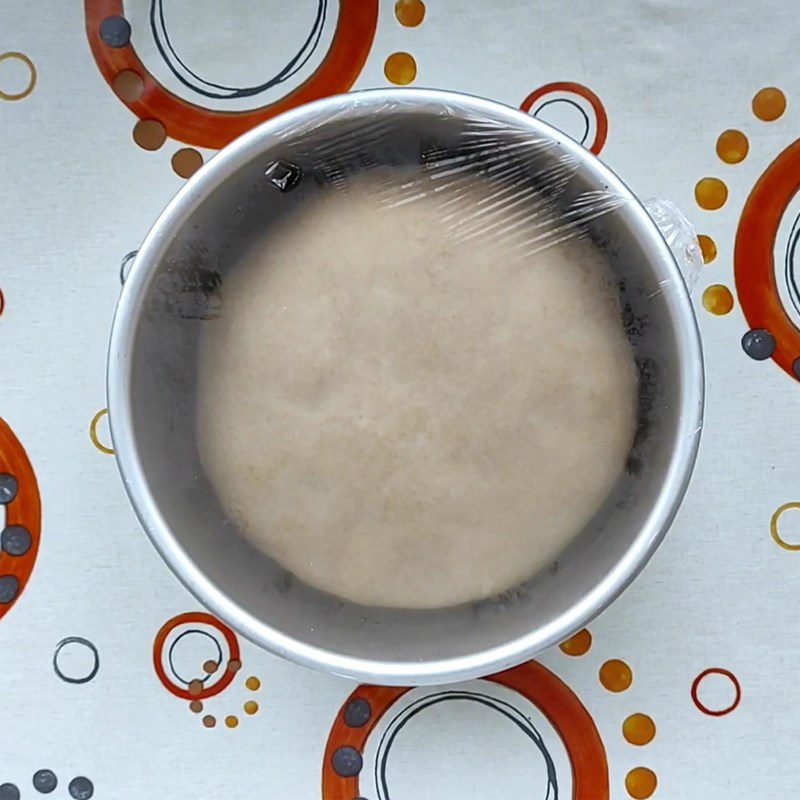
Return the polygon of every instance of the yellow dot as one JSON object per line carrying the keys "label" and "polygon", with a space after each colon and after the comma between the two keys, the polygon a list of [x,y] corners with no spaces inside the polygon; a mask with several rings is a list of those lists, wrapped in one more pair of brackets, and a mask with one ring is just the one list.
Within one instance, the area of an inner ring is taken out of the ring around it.
{"label": "yellow dot", "polygon": [[628,772],[625,779],[625,784],[629,795],[636,800],[645,800],[653,795],[656,789],[657,783],[657,777],[653,771],[645,767],[636,767]]}
{"label": "yellow dot", "polygon": [[729,129],[721,133],[717,141],[716,152],[720,159],[726,163],[733,164],[743,161],[747,155],[749,148],[749,143],[745,134],[738,130],[733,129]]}
{"label": "yellow dot", "polygon": [[636,713],[629,716],[624,720],[622,728],[624,738],[631,744],[639,746],[645,745],[652,741],[656,733],[656,727],[651,717],[640,713]]}
{"label": "yellow dot", "polygon": [[233,715],[229,715],[225,717],[225,723],[227,727],[232,729],[238,727],[239,721],[237,717]]}
{"label": "yellow dot", "polygon": [[249,715],[253,715],[256,714],[259,708],[258,703],[254,701],[246,701],[243,707],[245,712]]}
{"label": "yellow dot", "polygon": [[696,184],[695,191],[695,195],[696,201],[700,207],[706,210],[716,210],[722,207],[726,202],[728,195],[728,191],[727,187],[723,181],[717,178],[711,177],[704,177]]}
{"label": "yellow dot", "polygon": [[572,656],[582,656],[590,649],[592,642],[592,637],[590,632],[586,629],[582,629],[565,641],[559,645],[560,649],[566,654]]}
{"label": "yellow dot", "polygon": [[715,315],[721,316],[729,313],[733,309],[734,301],[731,291],[726,286],[719,284],[713,284],[705,289],[702,296],[702,302],[705,309]]}
{"label": "yellow dot", "polygon": [[417,73],[417,66],[415,60],[409,53],[403,52],[395,52],[388,57],[385,63],[384,72],[387,79],[391,82],[398,85],[407,85],[414,81]]}
{"label": "yellow dot", "polygon": [[400,24],[406,27],[416,27],[423,21],[426,10],[425,4],[420,0],[398,0],[395,4],[395,15]]}
{"label": "yellow dot", "polygon": [[716,244],[712,238],[706,235],[702,235],[697,236],[705,264],[711,263],[717,257],[717,248]]}
{"label": "yellow dot", "polygon": [[247,688],[253,691],[256,691],[260,688],[261,684],[260,680],[256,676],[251,676],[246,679],[245,684]]}
{"label": "yellow dot", "polygon": [[794,543],[787,541],[779,531],[778,522],[780,518],[783,514],[791,509],[795,509],[800,510],[800,502],[789,502],[780,506],[774,513],[771,519],[770,526],[771,534],[775,542],[784,549],[791,551],[800,551],[800,543]]}
{"label": "yellow dot", "polygon": [[775,87],[766,87],[757,92],[752,101],[752,110],[756,117],[764,121],[773,121],[779,118],[784,112],[786,108],[786,98],[783,92],[779,89]]}
{"label": "yellow dot", "polygon": [[613,659],[604,663],[601,667],[599,673],[599,678],[602,685],[608,690],[614,692],[622,692],[629,688],[632,682],[632,672],[630,668],[623,660]]}

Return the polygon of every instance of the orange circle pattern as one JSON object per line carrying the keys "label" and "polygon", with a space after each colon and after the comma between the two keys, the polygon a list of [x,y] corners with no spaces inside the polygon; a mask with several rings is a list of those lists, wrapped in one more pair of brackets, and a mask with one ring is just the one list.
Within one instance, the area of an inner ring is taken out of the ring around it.
{"label": "orange circle pattern", "polygon": [[17,492],[13,499],[6,504],[6,525],[20,525],[26,528],[31,538],[30,548],[23,555],[13,556],[0,549],[0,574],[13,576],[18,582],[16,594],[9,603],[0,603],[0,619],[10,610],[20,597],[32,573],[36,560],[41,538],[41,502],[38,485],[32,466],[22,445],[6,422],[0,417],[0,472],[12,475],[17,481]]}
{"label": "orange circle pattern", "polygon": [[113,87],[117,74],[130,69],[142,77],[144,85],[140,98],[122,102],[141,119],[157,119],[164,125],[168,136],[195,146],[218,149],[258,124],[292,108],[331,95],[348,91],[359,76],[371,48],[377,26],[378,0],[340,0],[338,19],[330,47],[319,67],[305,82],[279,100],[258,108],[244,111],[220,111],[206,108],[182,99],[165,88],[147,69],[130,43],[118,48],[105,45],[100,35],[101,22],[109,16],[124,16],[123,0],[85,0],[86,32],[95,61],[107,83]]}
{"label": "orange circle pattern", "polygon": [[[153,663],[155,671],[164,687],[177,697],[187,700],[202,700],[217,695],[230,685],[239,667],[234,668],[235,664],[240,664],[240,653],[238,641],[233,631],[212,615],[204,612],[187,612],[168,620],[157,633],[153,646]],[[224,637],[229,649],[229,664],[223,675],[216,683],[207,687],[203,684],[201,690],[192,692],[188,687],[184,688],[177,685],[167,676],[163,666],[163,647],[170,632],[180,625],[193,623],[206,625],[216,628]]]}
{"label": "orange circle pattern", "polygon": [[575,82],[554,82],[543,85],[528,95],[520,106],[521,111],[529,113],[534,104],[544,96],[551,93],[562,92],[573,93],[588,101],[595,113],[596,123],[596,130],[594,142],[587,148],[595,155],[599,155],[605,144],[608,132],[608,118],[604,107],[598,96],[587,87]]}
{"label": "orange circle pattern", "polygon": [[800,356],[800,331],[784,309],[776,281],[774,263],[774,248],[781,221],[791,200],[800,189],[800,138],[790,145],[770,164],[754,186],[744,206],[737,231],[734,252],[734,272],[739,303],[751,329],[764,329],[770,332],[776,341],[776,347],[772,357],[780,367],[797,380],[800,376],[795,373],[793,364]]}
{"label": "orange circle pattern", "polygon": [[[609,800],[609,778],[605,748],[593,720],[579,699],[563,681],[538,662],[531,661],[511,669],[489,676],[485,679],[517,691],[540,709],[554,727],[563,741],[572,765],[574,797],[596,800]],[[359,796],[359,775],[342,777],[332,768],[333,753],[342,746],[350,746],[363,753],[369,735],[389,708],[413,687],[395,687],[371,685],[359,685],[344,702],[332,726],[325,749],[322,771],[322,800],[340,800]],[[357,698],[367,700],[372,711],[369,720],[361,727],[349,727],[345,721],[345,710],[350,702]]]}

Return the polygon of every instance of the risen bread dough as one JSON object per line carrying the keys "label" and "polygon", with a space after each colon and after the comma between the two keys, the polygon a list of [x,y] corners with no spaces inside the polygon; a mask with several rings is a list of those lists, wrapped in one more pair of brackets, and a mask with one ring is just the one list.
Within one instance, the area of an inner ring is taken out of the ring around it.
{"label": "risen bread dough", "polygon": [[222,283],[222,317],[207,325],[199,360],[198,442],[202,463],[226,511],[245,536],[306,583],[362,604],[399,607],[441,607],[483,598],[518,584],[552,562],[602,504],[623,469],[635,427],[636,377],[632,353],[621,324],[618,302],[603,257],[587,241],[571,240],[520,259],[503,237],[446,238],[442,234],[440,201],[426,196],[393,208],[375,201],[367,187],[317,200],[252,248]]}

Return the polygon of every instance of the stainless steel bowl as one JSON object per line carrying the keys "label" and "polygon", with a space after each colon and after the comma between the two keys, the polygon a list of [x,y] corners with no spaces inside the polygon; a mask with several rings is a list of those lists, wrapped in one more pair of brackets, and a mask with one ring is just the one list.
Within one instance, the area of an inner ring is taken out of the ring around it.
{"label": "stainless steel bowl", "polygon": [[[370,682],[405,685],[466,679],[509,667],[568,637],[601,611],[634,579],[665,535],[685,491],[694,464],[702,421],[703,373],[700,343],[691,303],[673,255],[652,220],[624,184],[595,157],[553,129],[520,112],[492,102],[453,93],[409,89],[370,91],[329,98],[291,111],[249,132],[214,157],[177,195],[150,230],[124,286],[113,325],[108,364],[108,406],[113,442],[124,483],[144,529],[169,566],[201,602],[248,639],[298,663]],[[622,201],[616,211],[585,221],[586,232],[604,247],[619,274],[626,321],[640,371],[640,408],[638,430],[628,469],[611,498],[551,568],[497,598],[443,610],[408,611],[357,607],[303,585],[237,535],[200,468],[195,441],[195,363],[198,334],[217,314],[218,285],[236,259],[237,243],[315,188],[313,180],[303,179],[291,193],[283,194],[265,177],[265,167],[279,159],[313,175],[321,160],[333,165],[342,153],[364,165],[418,161],[422,144],[433,141],[441,151],[458,150],[466,129],[477,120],[520,140],[547,142],[554,146],[508,151],[517,171],[538,173],[566,155],[577,165],[556,202],[565,205],[587,191],[614,192]]]}

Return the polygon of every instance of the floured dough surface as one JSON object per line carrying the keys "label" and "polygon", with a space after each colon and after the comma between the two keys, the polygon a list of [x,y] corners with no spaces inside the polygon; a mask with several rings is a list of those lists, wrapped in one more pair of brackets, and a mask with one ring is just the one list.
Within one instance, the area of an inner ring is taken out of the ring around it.
{"label": "floured dough surface", "polygon": [[366,184],[357,191],[324,195],[252,248],[222,283],[222,316],[206,327],[199,360],[198,440],[202,463],[225,509],[245,536],[306,583],[361,604],[400,607],[440,607],[476,600],[512,587],[550,564],[599,508],[623,469],[636,425],[636,377],[632,352],[621,325],[618,302],[604,260],[590,242],[572,240],[521,258],[501,237],[446,237],[439,201],[427,196],[399,206],[374,201]]}

